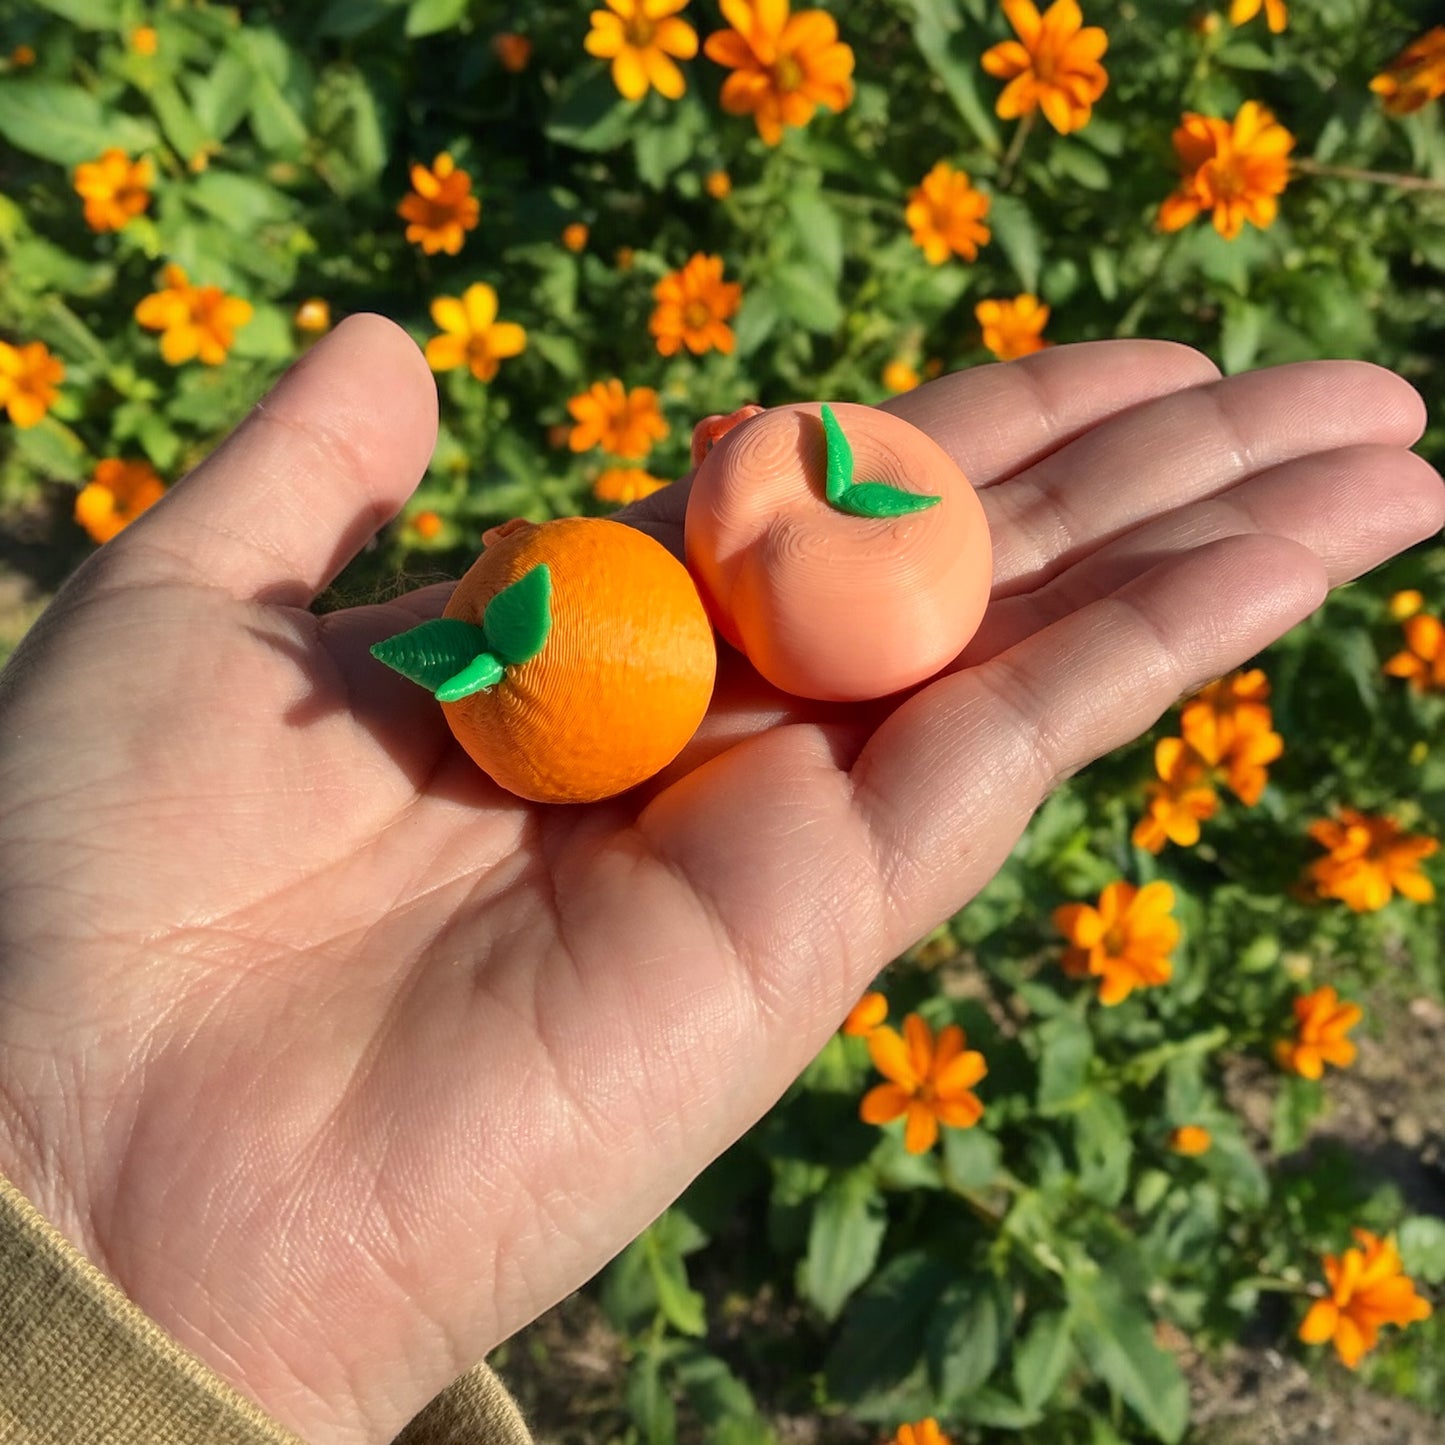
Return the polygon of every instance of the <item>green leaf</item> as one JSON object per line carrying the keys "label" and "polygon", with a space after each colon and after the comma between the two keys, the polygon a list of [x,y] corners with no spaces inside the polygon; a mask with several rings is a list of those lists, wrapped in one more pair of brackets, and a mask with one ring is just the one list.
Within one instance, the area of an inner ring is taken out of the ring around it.
{"label": "green leaf", "polygon": [[307,144],[310,132],[301,110],[314,90],[308,66],[274,29],[248,26],[239,32],[236,42],[238,50],[250,67],[252,79],[251,127],[259,143],[271,152],[287,156],[299,156]]}
{"label": "green leaf", "polygon": [[913,493],[887,483],[875,482],[853,483],[854,465],[852,449],[831,407],[826,403],[821,406],[821,418],[825,436],[826,456],[825,494],[829,503],[839,510],[861,518],[892,518],[926,509],[942,501],[940,496]]}
{"label": "green leaf", "polygon": [[867,1173],[859,1171],[840,1177],[828,1186],[814,1207],[809,1228],[807,1250],[799,1270],[799,1290],[830,1322],[836,1319],[853,1292],[871,1276],[888,1223],[882,1199]]}
{"label": "green leaf", "polygon": [[1177,1361],[1154,1342],[1152,1318],[1141,1303],[1125,1299],[1118,1286],[1106,1276],[1099,1276],[1093,1288],[1076,1289],[1073,1300],[1078,1317],[1074,1337],[1090,1368],[1168,1445],[1180,1440],[1188,1426],[1189,1403],[1188,1388]]}
{"label": "green leaf", "polygon": [[488,647],[506,666],[522,665],[540,652],[550,632],[552,584],[550,569],[545,563],[531,568],[520,578],[496,594],[486,605],[482,623]]}
{"label": "green leaf", "polygon": [[588,151],[609,151],[618,147],[626,138],[631,128],[636,105],[620,98],[606,69],[579,71],[574,82],[560,92],[558,101],[544,127],[546,137],[559,143]]}
{"label": "green leaf", "polygon": [[1107,302],[1113,302],[1119,294],[1119,284],[1116,252],[1113,247],[1095,246],[1089,249],[1088,255],[1090,271],[1101,297]]}
{"label": "green leaf", "polygon": [[1232,298],[1226,303],[1220,338],[1220,352],[1221,368],[1227,376],[1247,371],[1256,362],[1267,316],[1265,308],[1248,302]]}
{"label": "green leaf", "polygon": [[500,660],[490,653],[484,651],[478,653],[470,662],[435,689],[434,696],[441,702],[455,702],[496,685],[504,678],[505,670]]}
{"label": "green leaf", "polygon": [[961,31],[955,5],[948,0],[913,0],[914,15],[913,34],[918,49],[956,107],[960,116],[984,149],[996,155],[1000,150],[999,134],[991,113],[991,108],[980,95],[978,87],[978,42]]}
{"label": "green leaf", "polygon": [[1043,251],[1042,237],[1032,213],[1020,199],[1007,195],[995,195],[992,199],[987,221],[992,231],[992,237],[1009,260],[1024,292],[1037,294]]}
{"label": "green leaf", "polygon": [[928,1365],[931,1379],[946,1408],[977,1390],[992,1375],[1012,1326],[1013,1312],[1010,1296],[1002,1283],[993,1276],[980,1274],[956,1280],[944,1291],[929,1322],[927,1336]]}
{"label": "green leaf", "polygon": [[266,182],[253,176],[212,168],[188,182],[187,197],[196,207],[218,220],[254,236],[255,228],[289,218],[293,204],[288,197]]}
{"label": "green leaf", "polygon": [[1094,1050],[1092,1032],[1082,1020],[1071,1014],[1062,1014],[1047,1020],[1037,1031],[1039,1042],[1039,1082],[1036,1103],[1040,1112],[1047,1115],[1060,1113],[1077,1103],[1085,1087]]}
{"label": "green leaf", "polygon": [[844,311],[835,287],[816,267],[790,261],[778,267],[771,278],[770,289],[782,315],[799,323],[812,332],[830,335],[839,329],[844,319]]}
{"label": "green leaf", "polygon": [[85,448],[79,437],[66,425],[53,416],[45,416],[36,426],[25,428],[9,428],[17,455],[25,460],[36,475],[58,481],[83,481],[87,468]]}
{"label": "green leaf", "polygon": [[45,80],[16,80],[7,76],[0,85],[0,133],[21,151],[66,166],[96,159],[108,147],[118,147],[133,155],[151,149],[157,143],[156,131],[149,121],[108,111],[95,96],[79,87]]}
{"label": "green leaf", "polygon": [[1276,69],[1277,59],[1259,45],[1246,41],[1233,41],[1221,47],[1215,54],[1216,61],[1225,66],[1260,71],[1272,71]]}
{"label": "green leaf", "polygon": [[176,85],[168,79],[160,79],[150,89],[150,102],[165,135],[173,149],[183,158],[189,158],[201,151],[210,138]]}
{"label": "green leaf", "polygon": [[94,31],[113,30],[117,23],[115,0],[35,0],[40,7],[69,21],[82,29]]}
{"label": "green leaf", "polygon": [[674,1232],[665,1222],[665,1217],[647,1230],[642,1238],[647,1263],[656,1292],[659,1311],[671,1327],[684,1335],[700,1337],[706,1334],[705,1302],[702,1295],[689,1286],[682,1248]]}
{"label": "green leaf", "polygon": [[667,1357],[667,1351],[652,1344],[644,1345],[628,1374],[626,1394],[628,1409],[645,1445],[675,1445],[677,1434],[676,1408],[670,1390],[662,1377],[662,1369]]}
{"label": "green leaf", "polygon": [[1062,1381],[1073,1358],[1072,1319],[1068,1311],[1047,1311],[1037,1314],[1028,1333],[1018,1341],[1014,1349],[1013,1374],[1023,1404],[1029,1409],[1039,1409],[1049,1401]]}
{"label": "green leaf", "polygon": [[435,693],[448,679],[469,665],[486,648],[486,635],[480,627],[460,619],[438,617],[375,644],[370,649],[372,656],[403,676]]}
{"label": "green leaf", "polygon": [[1038,1423],[1041,1417],[1038,1411],[998,1390],[984,1387],[952,1406],[952,1411],[968,1423],[998,1430],[1017,1431]]}
{"label": "green leaf", "polygon": [[1074,1112],[1075,1142],[1079,1164],[1077,1181],[1080,1192],[1109,1207],[1118,1205],[1128,1186],[1129,1168],[1133,1153],[1130,1121],[1119,1101],[1112,1096],[1096,1091],[1087,1096],[1085,1103]]}
{"label": "green leaf", "polygon": [[1284,1080],[1274,1102],[1272,1126],[1271,1149],[1276,1156],[1290,1155],[1300,1149],[1308,1137],[1311,1125],[1325,1109],[1325,1098],[1322,1082],[1291,1075]]}
{"label": "green leaf", "polygon": [[252,101],[252,72],[238,53],[228,49],[221,54],[207,74],[186,76],[186,83],[195,119],[213,141],[224,143],[246,116]]}
{"label": "green leaf", "polygon": [[830,281],[837,283],[843,271],[845,247],[842,224],[837,212],[828,202],[821,190],[814,187],[802,186],[789,191],[786,200],[786,206],[798,248],[816,264]]}
{"label": "green leaf", "polygon": [[1092,149],[1075,141],[1062,139],[1054,142],[1050,151],[1050,167],[1057,173],[1066,177],[1085,189],[1100,191],[1109,190],[1115,183],[1107,163]]}
{"label": "green leaf", "polygon": [[363,33],[400,12],[406,0],[330,0],[315,22],[315,33],[321,37],[351,38]]}
{"label": "green leaf", "polygon": [[1445,1284],[1445,1220],[1428,1216],[1416,1216],[1405,1221],[1398,1230],[1397,1241],[1406,1274],[1419,1281],[1433,1285]]}
{"label": "green leaf", "polygon": [[411,0],[406,14],[405,35],[412,38],[434,34],[457,25],[467,12],[471,0]]}
{"label": "green leaf", "polygon": [[973,1191],[986,1189],[998,1179],[1001,1166],[1001,1147],[997,1139],[982,1127],[976,1125],[966,1129],[946,1127],[943,1132],[942,1158],[945,1177],[952,1186]]}

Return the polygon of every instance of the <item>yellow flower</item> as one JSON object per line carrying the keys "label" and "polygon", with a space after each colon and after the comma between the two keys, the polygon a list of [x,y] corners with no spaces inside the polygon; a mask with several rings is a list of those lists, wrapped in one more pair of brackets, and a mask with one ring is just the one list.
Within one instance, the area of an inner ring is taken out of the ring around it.
{"label": "yellow flower", "polygon": [[604,0],[608,8],[593,11],[590,17],[591,29],[583,44],[589,55],[612,60],[611,75],[618,90],[628,101],[638,101],[653,87],[667,99],[678,99],[685,91],[685,78],[672,58],[690,59],[697,53],[698,37],[691,25],[676,17],[688,0]]}
{"label": "yellow flower", "polygon": [[65,376],[65,364],[52,354],[44,343],[37,341],[15,346],[0,339],[0,407],[4,408],[15,426],[24,429],[38,424],[57,399],[59,383]]}
{"label": "yellow flower", "polygon": [[586,246],[590,233],[587,225],[580,222],[573,222],[564,227],[562,234],[562,241],[565,248],[574,253],[580,253]]}
{"label": "yellow flower", "polygon": [[842,1034],[857,1037],[867,1037],[886,1020],[888,1009],[887,999],[881,992],[870,991],[865,993],[849,1013],[841,1027]]}
{"label": "yellow flower", "polygon": [[1092,107],[1107,87],[1107,75],[1099,62],[1108,47],[1107,35],[1100,27],[1085,27],[1078,0],[1056,0],[1042,16],[1031,0],[1002,0],[1002,8],[1019,39],[1002,42],[986,51],[980,62],[990,76],[1010,81],[997,101],[996,112],[1002,119],[1018,118],[1040,109],[1053,127],[1063,135],[1082,128],[1090,119]]}
{"label": "yellow flower", "polygon": [[1404,620],[1405,648],[1384,662],[1383,669],[1388,675],[1405,678],[1412,690],[1421,693],[1431,690],[1445,691],[1445,627],[1439,618],[1424,612],[1416,612]]}
{"label": "yellow flower", "polygon": [[649,332],[655,337],[658,351],[665,356],[674,355],[684,343],[695,356],[714,348],[730,355],[736,340],[727,320],[737,312],[741,299],[741,284],[722,280],[724,263],[720,257],[695,253],[682,268],[661,279],[652,291],[657,304],[649,323]]}
{"label": "yellow flower", "polygon": [[331,323],[330,305],[324,298],[312,297],[302,302],[297,308],[293,318],[293,323],[299,331],[314,333],[321,333],[329,330]]}
{"label": "yellow flower", "polygon": [[1370,89],[1381,96],[1383,107],[1387,113],[1398,116],[1415,112],[1431,101],[1445,94],[1445,26],[1437,26],[1412,42],[1386,67],[1385,71],[1371,80]]}
{"label": "yellow flower", "polygon": [[1200,822],[1212,818],[1217,808],[1217,796],[1207,780],[1208,768],[1203,758],[1181,738],[1162,738],[1155,745],[1155,763],[1158,780],[1149,786],[1145,815],[1132,831],[1132,842],[1155,855],[1170,841],[1184,847],[1193,846],[1200,838]]}
{"label": "yellow flower", "polygon": [[889,1445],[952,1445],[951,1438],[941,1430],[936,1419],[930,1416],[915,1422],[900,1425]]}
{"label": "yellow flower", "polygon": [[728,172],[721,170],[716,170],[708,174],[705,179],[704,184],[707,193],[715,200],[724,200],[731,194],[732,182]]}
{"label": "yellow flower", "polygon": [[1294,1039],[1277,1041],[1274,1048],[1275,1061],[1283,1068],[1313,1081],[1322,1077],[1325,1064],[1347,1068],[1356,1058],[1356,1045],[1344,1036],[1361,1021],[1363,1014],[1359,1006],[1341,1001],[1334,987],[1327,985],[1294,999],[1293,1006],[1296,1022]]}
{"label": "yellow flower", "polygon": [[500,360],[519,355],[526,347],[526,332],[519,324],[497,321],[497,294],[487,283],[475,283],[466,289],[461,298],[439,296],[430,306],[432,318],[443,334],[429,339],[425,349],[426,359],[433,370],[440,373],[465,364],[477,379],[489,382],[497,373]]}
{"label": "yellow flower", "polygon": [[909,391],[920,385],[921,379],[917,370],[905,360],[895,358],[886,363],[882,371],[881,380],[884,387],[892,393],[901,393]]}
{"label": "yellow flower", "polygon": [[398,206],[398,214],[409,223],[405,233],[406,239],[421,246],[425,254],[431,255],[441,251],[453,256],[459,253],[467,231],[478,226],[481,202],[470,193],[471,179],[466,171],[458,169],[449,153],[437,154],[431,169],[419,163],[411,167],[412,190]]}
{"label": "yellow flower", "polygon": [[1252,20],[1263,7],[1269,30],[1275,34],[1283,33],[1287,25],[1288,15],[1285,0],[1231,0],[1229,19],[1232,26],[1240,26]]}
{"label": "yellow flower", "polygon": [[723,84],[720,98],[723,109],[731,115],[752,114],[760,137],[768,145],[779,144],[784,126],[802,127],[810,121],[819,105],[836,113],[848,107],[853,97],[854,52],[838,38],[837,24],[827,12],[815,9],[791,14],[789,0],[719,0],[723,16],[731,28],[711,35],[703,48],[707,57],[732,71]]}
{"label": "yellow flower", "polygon": [[1010,300],[998,299],[984,300],[975,306],[975,315],[982,329],[984,346],[1000,361],[1012,360],[1039,351],[1047,345],[1041,335],[1050,315],[1050,309],[1031,294],[1023,293]]}
{"label": "yellow flower", "polygon": [[156,29],[151,26],[139,26],[132,30],[129,40],[131,49],[138,54],[148,56],[156,54],[158,46],[158,38]]}
{"label": "yellow flower", "polygon": [[1312,1304],[1301,1323],[1298,1338],[1309,1345],[1332,1342],[1339,1360],[1350,1369],[1356,1368],[1363,1355],[1377,1345],[1379,1328],[1387,1324],[1405,1326],[1431,1317],[1431,1304],[1417,1294],[1413,1283],[1403,1272],[1403,1263],[1393,1238],[1380,1238],[1364,1229],[1351,1231],[1360,1248],[1347,1248],[1342,1257],[1324,1255],[1323,1266],[1330,1294]]}
{"label": "yellow flower", "polygon": [[597,445],[614,456],[638,460],[648,454],[654,442],[667,434],[668,426],[660,414],[657,390],[643,386],[626,392],[621,381],[615,379],[595,383],[585,392],[570,399],[566,405],[575,422],[567,440],[572,451],[581,452]]}
{"label": "yellow flower", "polygon": [[637,501],[660,490],[669,484],[666,479],[653,476],[643,469],[634,467],[617,467],[605,469],[600,473],[593,487],[593,494],[598,500],[624,505]]}
{"label": "yellow flower", "polygon": [[1329,852],[1309,866],[1308,875],[1319,897],[1341,900],[1356,912],[1376,911],[1384,906],[1396,891],[1415,902],[1430,903],[1436,894],[1432,883],[1420,869],[1420,862],[1436,852],[1440,844],[1433,838],[1403,834],[1396,823],[1387,817],[1370,817],[1348,807],[1340,809],[1340,819],[1319,820],[1308,827],[1309,836]]}
{"label": "yellow flower", "polygon": [[1068,976],[1100,978],[1099,1001],[1107,1007],[1120,1003],[1135,989],[1167,983],[1172,976],[1172,962],[1169,956],[1179,939],[1180,929],[1171,912],[1175,898],[1170,885],[1156,880],[1140,888],[1121,880],[1104,887],[1097,906],[1079,903],[1064,905],[1054,910],[1053,922],[1071,943],[1061,963]]}
{"label": "yellow flower", "polygon": [[504,69],[512,73],[520,73],[525,70],[531,57],[532,43],[526,36],[512,32],[503,32],[492,36],[491,47]]}
{"label": "yellow flower", "polygon": [[74,510],[75,519],[97,544],[106,542],[164,495],[165,486],[149,461],[106,458],[97,463],[90,482],[77,494]]}
{"label": "yellow flower", "polygon": [[1388,603],[1388,609],[1391,616],[1397,620],[1403,621],[1423,609],[1425,602],[1423,594],[1417,589],[1404,589],[1393,594]]}
{"label": "yellow flower", "polygon": [[1173,1129],[1169,1135],[1168,1146],[1172,1151],[1185,1156],[1194,1157],[1205,1153],[1212,1147],[1212,1135],[1208,1129],[1198,1125],[1188,1124]]}
{"label": "yellow flower", "polygon": [[175,366],[197,357],[205,364],[217,365],[224,361],[234,341],[235,330],[249,322],[254,314],[252,305],[242,298],[226,296],[218,286],[192,287],[183,268],[171,263],[164,268],[164,288],[142,299],[135,309],[135,318],[143,327],[162,332],[160,347],[163,359]]}
{"label": "yellow flower", "polygon": [[1213,224],[1224,239],[1236,239],[1246,220],[1263,229],[1276,220],[1279,196],[1289,180],[1288,156],[1295,138],[1258,102],[1244,102],[1233,122],[1186,111],[1172,138],[1183,178],[1178,189],[1160,205],[1159,224],[1167,233],[1181,229],[1205,210],[1212,211]]}
{"label": "yellow flower", "polygon": [[120,148],[108,148],[96,161],[77,164],[73,179],[74,188],[84,202],[84,217],[91,229],[97,232],[118,231],[147,208],[154,179],[153,164],[147,156],[132,162]]}
{"label": "yellow flower", "polygon": [[904,1145],[908,1153],[926,1153],[937,1140],[939,1125],[967,1129],[977,1123],[984,1109],[971,1087],[984,1077],[988,1069],[981,1053],[965,1050],[965,1035],[959,1025],[946,1025],[935,1038],[927,1022],[915,1012],[905,1018],[903,1035],[885,1024],[872,1030],[867,1039],[874,1066],[890,1081],[873,1087],[861,1100],[860,1115],[864,1122],[881,1125],[905,1116]]}
{"label": "yellow flower", "polygon": [[977,258],[978,247],[989,242],[991,231],[982,221],[989,211],[990,197],[971,186],[969,175],[941,159],[910,193],[905,211],[905,219],[912,232],[912,238],[933,265],[943,264],[953,253],[971,261]]}

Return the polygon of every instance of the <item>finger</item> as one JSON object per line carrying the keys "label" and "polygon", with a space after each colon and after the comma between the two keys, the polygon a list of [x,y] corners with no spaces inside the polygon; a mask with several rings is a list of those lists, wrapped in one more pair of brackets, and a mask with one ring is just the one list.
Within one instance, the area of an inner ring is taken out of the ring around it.
{"label": "finger", "polygon": [[1218,380],[1219,369],[1201,353],[1183,345],[1160,341],[1110,340],[1052,347],[1013,362],[986,365],[946,376],[885,402],[882,407],[928,433],[952,456],[976,488],[987,489],[1044,458],[1069,441],[1140,404]]}
{"label": "finger", "polygon": [[1423,405],[1414,388],[1386,370],[1358,362],[1308,362],[1268,369],[1174,391],[1112,418],[983,495],[995,546],[995,597],[1037,588],[1088,552],[1169,509],[1224,492],[1246,478],[1296,458],[1358,443],[1409,447],[1425,425]]}
{"label": "finger", "polygon": [[137,569],[146,581],[184,581],[222,588],[237,597],[306,607],[410,496],[427,464],[436,436],[436,388],[420,351],[401,328],[377,315],[350,316],[291,367],[219,449],[115,540],[108,565]]}
{"label": "finger", "polygon": [[1416,454],[1387,446],[1359,446],[1296,459],[1254,477],[1217,496],[1183,507],[1136,528],[1063,570],[1042,588],[993,601],[980,629],[953,669],[982,662],[1063,617],[1128,584],[1164,560],[1227,537],[1261,534],[1287,538],[1311,550],[1323,565],[1331,588],[1352,580],[1445,527],[1445,484],[1435,469]]}

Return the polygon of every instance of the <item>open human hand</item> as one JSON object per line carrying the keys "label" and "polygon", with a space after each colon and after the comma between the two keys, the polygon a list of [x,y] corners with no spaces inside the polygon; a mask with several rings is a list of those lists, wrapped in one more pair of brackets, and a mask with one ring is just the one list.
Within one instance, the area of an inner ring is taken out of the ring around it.
{"label": "open human hand", "polygon": [[[1180,695],[1240,664],[1318,606],[1326,592],[1442,526],[1445,488],[1410,448],[1424,424],[1420,399],[1393,375],[1356,363],[1307,363],[1223,380],[1199,354],[1166,343],[1097,342],[947,377],[889,404],[944,445],[982,492],[994,539],[996,590],[985,624],[956,668],[906,697],[862,708],[793,704],[731,658],[698,744],[657,785],[585,809],[529,806],[495,788],[454,743],[435,701],[370,658],[370,644],[441,611],[447,587],[317,617],[308,604],[412,492],[435,442],[435,388],[418,351],[390,322],[359,316],[315,346],[208,461],[76,572],[0,676],[0,1169],[167,1331],[285,1424],[320,1445],[386,1440],[455,1375],[597,1270],[778,1098],[883,965],[967,901],[989,879],[1055,782],[1147,729]],[[633,515],[680,551],[683,485]]]}

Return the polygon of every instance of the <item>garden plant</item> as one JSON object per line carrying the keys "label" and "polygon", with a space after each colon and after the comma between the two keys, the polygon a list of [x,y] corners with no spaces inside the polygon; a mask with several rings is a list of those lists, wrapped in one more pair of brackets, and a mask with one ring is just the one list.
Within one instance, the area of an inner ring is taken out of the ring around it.
{"label": "garden plant", "polygon": [[[441,439],[410,509],[332,589],[335,605],[463,571],[490,526],[610,513],[685,474],[695,422],[754,403],[880,403],[943,373],[1103,337],[1160,337],[1199,348],[1227,373],[1330,356],[1382,363],[1416,384],[1433,418],[1420,450],[1445,463],[1445,31],[1427,0],[1054,0],[828,0],[608,0],[598,7],[491,0],[42,0],[0,11],[0,509],[47,517],[56,549],[102,546],[208,452],[285,368],[348,312],[379,310],[410,330],[437,376]],[[1445,996],[1445,927],[1436,895],[1445,822],[1445,558],[1436,539],[1354,584],[1249,666],[1186,699],[1147,737],[1073,778],[1049,799],[986,892],[888,969],[782,1101],[588,1288],[614,1331],[619,1383],[586,1438],[638,1441],[1116,1444],[1190,1437],[1190,1364],[1248,1339],[1301,1359],[1317,1374],[1444,1411],[1445,1237],[1439,1098],[1410,1179],[1330,1137],[1335,1094],[1369,1046],[1400,1050]]]}

